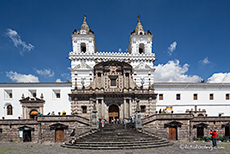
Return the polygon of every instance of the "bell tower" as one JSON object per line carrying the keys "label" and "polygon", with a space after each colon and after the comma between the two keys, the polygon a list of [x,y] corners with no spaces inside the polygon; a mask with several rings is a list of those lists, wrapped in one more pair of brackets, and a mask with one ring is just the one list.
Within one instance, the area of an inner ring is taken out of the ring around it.
{"label": "bell tower", "polygon": [[145,32],[140,20],[140,16],[139,14],[137,25],[135,29],[130,35],[129,41],[128,52],[131,56],[136,57],[135,60],[131,61],[131,65],[133,66],[133,78],[136,83],[138,86],[146,88],[154,82],[154,72],[153,63],[155,60],[155,55],[152,51],[152,42],[153,36],[149,30]]}
{"label": "bell tower", "polygon": [[75,88],[86,87],[90,85],[90,81],[94,80],[93,79],[93,68],[95,64],[95,62],[93,58],[95,53],[97,53],[97,49],[96,44],[94,32],[90,29],[87,23],[86,19],[86,15],[84,15],[83,25],[82,23],[80,30],[75,29],[71,35],[72,39],[72,43],[73,51],[69,53],[69,58],[71,62],[71,69],[70,67],[72,82],[72,87]]}
{"label": "bell tower", "polygon": [[152,52],[152,42],[153,36],[149,30],[146,33],[144,30],[140,20],[140,14],[138,17],[138,21],[137,25],[135,29],[131,34],[129,40],[128,52],[131,54],[151,54]]}
{"label": "bell tower", "polygon": [[84,53],[91,54],[97,52],[97,50],[96,45],[94,32],[90,29],[86,21],[86,15],[84,15],[84,20],[80,30],[81,31],[77,31],[76,28],[71,35],[72,38],[73,52],[78,54],[80,53]]}

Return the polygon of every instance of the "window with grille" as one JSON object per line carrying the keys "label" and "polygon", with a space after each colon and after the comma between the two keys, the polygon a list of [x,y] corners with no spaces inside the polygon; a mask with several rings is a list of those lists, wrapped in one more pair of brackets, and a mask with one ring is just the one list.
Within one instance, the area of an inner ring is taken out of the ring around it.
{"label": "window with grille", "polygon": [[36,97],[36,90],[29,90],[29,96],[32,97]]}
{"label": "window with grille", "polygon": [[213,100],[214,98],[214,94],[210,94],[210,100]]}
{"label": "window with grille", "polygon": [[226,94],[226,100],[229,100],[229,94]]}
{"label": "window with grille", "polygon": [[198,94],[194,94],[193,97],[194,100],[197,100],[198,98]]}
{"label": "window with grille", "polygon": [[180,94],[176,94],[176,100],[180,100],[181,99],[181,95]]}
{"label": "window with grille", "polygon": [[163,100],[163,94],[159,94],[159,100]]}
{"label": "window with grille", "polygon": [[7,108],[7,115],[13,115],[12,106],[13,105],[8,105]]}
{"label": "window with grille", "polygon": [[13,98],[12,90],[5,90],[5,99],[8,99]]}
{"label": "window with grille", "polygon": [[53,98],[61,98],[60,90],[53,90]]}

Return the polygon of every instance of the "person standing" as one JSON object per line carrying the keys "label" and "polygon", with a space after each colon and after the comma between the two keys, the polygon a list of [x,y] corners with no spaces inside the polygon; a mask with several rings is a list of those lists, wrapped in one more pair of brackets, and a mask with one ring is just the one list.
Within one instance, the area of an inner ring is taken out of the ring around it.
{"label": "person standing", "polygon": [[159,113],[160,115],[162,112],[160,108]]}
{"label": "person standing", "polygon": [[217,145],[216,140],[217,136],[217,132],[215,130],[213,131],[211,130],[210,134],[212,135],[212,139],[213,147],[216,147]]}
{"label": "person standing", "polygon": [[102,123],[102,127],[104,127],[105,121],[103,118],[101,122]]}
{"label": "person standing", "polygon": [[124,129],[126,129],[126,119],[123,120],[124,125]]}

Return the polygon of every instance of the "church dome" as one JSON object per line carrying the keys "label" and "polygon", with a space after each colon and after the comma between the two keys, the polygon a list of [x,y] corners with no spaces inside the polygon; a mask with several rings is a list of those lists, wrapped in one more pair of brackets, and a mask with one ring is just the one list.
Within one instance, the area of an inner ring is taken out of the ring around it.
{"label": "church dome", "polygon": [[79,30],[84,31],[85,31],[86,34],[90,33],[89,32],[89,27],[86,21],[86,15],[84,15],[84,20],[82,26],[81,24],[81,29]]}
{"label": "church dome", "polygon": [[[138,17],[138,22],[135,30],[135,34],[139,35],[141,32],[144,33],[144,30],[142,25],[140,21],[140,14]],[[142,35],[143,35],[143,34],[142,33]]]}

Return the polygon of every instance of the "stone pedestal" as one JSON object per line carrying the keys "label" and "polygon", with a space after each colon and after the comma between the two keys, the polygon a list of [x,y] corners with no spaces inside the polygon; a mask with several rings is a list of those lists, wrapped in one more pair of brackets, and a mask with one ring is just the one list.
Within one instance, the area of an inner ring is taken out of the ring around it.
{"label": "stone pedestal", "polygon": [[138,129],[142,129],[142,124],[141,113],[137,112],[135,114],[135,128]]}
{"label": "stone pedestal", "polygon": [[98,129],[99,128],[98,119],[98,113],[96,112],[92,112],[90,115],[89,124],[90,122],[90,127],[91,131],[93,129]]}
{"label": "stone pedestal", "polygon": [[91,114],[90,115],[89,124],[90,122],[90,127],[91,131],[93,129],[98,129],[99,128],[98,119],[99,121],[98,114],[96,108],[96,101],[93,101],[93,110]]}

